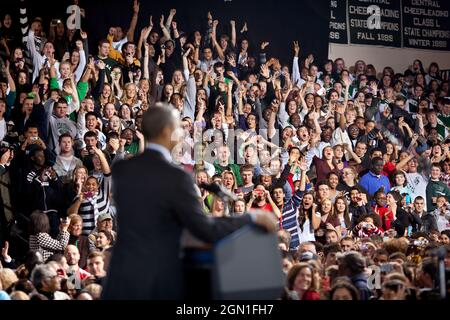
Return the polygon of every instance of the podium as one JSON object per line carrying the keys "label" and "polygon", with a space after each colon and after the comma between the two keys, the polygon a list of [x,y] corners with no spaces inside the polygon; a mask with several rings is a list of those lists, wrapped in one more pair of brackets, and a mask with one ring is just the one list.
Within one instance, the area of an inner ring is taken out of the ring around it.
{"label": "podium", "polygon": [[281,255],[278,248],[278,244],[276,234],[267,233],[259,227],[252,225],[248,225],[238,230],[216,243],[213,249],[213,260],[211,276],[212,280],[212,298],[216,300],[274,300],[281,297],[284,285],[285,278],[282,271]]}

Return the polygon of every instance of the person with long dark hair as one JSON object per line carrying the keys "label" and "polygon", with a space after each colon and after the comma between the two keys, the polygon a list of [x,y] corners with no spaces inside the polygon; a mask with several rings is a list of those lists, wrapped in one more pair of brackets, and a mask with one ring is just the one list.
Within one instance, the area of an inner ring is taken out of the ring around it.
{"label": "person with long dark hair", "polygon": [[68,231],[69,224],[69,220],[64,219],[61,223],[60,228],[60,232],[57,239],[53,239],[49,234],[50,230],[50,225],[48,216],[42,211],[37,210],[32,213],[30,217],[31,225],[31,233],[29,242],[30,250],[39,251],[42,255],[45,261],[52,255],[59,252],[63,252],[68,243],[70,235]]}

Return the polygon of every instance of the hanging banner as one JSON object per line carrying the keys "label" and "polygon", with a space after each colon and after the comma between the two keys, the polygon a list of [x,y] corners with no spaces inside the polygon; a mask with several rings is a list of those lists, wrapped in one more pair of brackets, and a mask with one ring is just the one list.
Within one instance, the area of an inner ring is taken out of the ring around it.
{"label": "hanging banner", "polygon": [[330,5],[330,27],[329,25],[330,31],[329,38],[331,42],[335,43],[348,44],[347,29],[347,23],[346,16],[347,16],[346,12],[347,10],[346,5],[346,1],[331,0]]}
{"label": "hanging banner", "polygon": [[331,0],[330,5],[330,35],[329,39],[331,43],[371,45],[393,47],[401,47],[421,49],[450,51],[450,0]]}
{"label": "hanging banner", "polygon": [[401,47],[402,43],[401,38],[401,15],[400,0],[381,1],[377,0],[348,0],[349,27],[350,31],[350,43],[355,44],[361,44],[396,47]]}
{"label": "hanging banner", "polygon": [[450,1],[446,0],[403,0],[404,47],[437,50],[450,50],[450,20],[449,16],[450,6]]}

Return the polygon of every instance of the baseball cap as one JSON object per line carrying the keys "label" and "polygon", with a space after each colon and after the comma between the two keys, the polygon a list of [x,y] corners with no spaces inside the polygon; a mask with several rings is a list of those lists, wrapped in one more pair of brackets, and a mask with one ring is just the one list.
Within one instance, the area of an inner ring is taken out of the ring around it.
{"label": "baseball cap", "polygon": [[305,251],[300,255],[299,260],[301,262],[305,262],[311,260],[317,260],[317,255],[310,251]]}
{"label": "baseball cap", "polygon": [[101,222],[108,219],[112,220],[112,218],[110,214],[108,213],[104,213],[99,215],[97,220],[100,222]]}

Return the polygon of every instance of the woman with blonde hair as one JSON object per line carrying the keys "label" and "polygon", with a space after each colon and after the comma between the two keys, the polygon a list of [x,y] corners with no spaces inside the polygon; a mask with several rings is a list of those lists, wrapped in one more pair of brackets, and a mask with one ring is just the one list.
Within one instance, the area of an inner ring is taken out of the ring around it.
{"label": "woman with blonde hair", "polygon": [[176,70],[173,74],[171,83],[173,87],[174,91],[174,93],[181,93],[181,89],[185,81],[183,74],[184,73],[180,70]]}
{"label": "woman with blonde hair", "polygon": [[104,83],[102,91],[101,93],[97,100],[98,105],[102,108],[103,108],[108,104],[110,103],[114,105],[114,106],[118,105],[118,101],[114,95],[112,86],[108,83]]}
{"label": "woman with blonde hair", "polygon": [[89,254],[96,247],[91,244],[87,236],[82,235],[83,222],[83,218],[77,214],[73,214],[69,216],[70,222],[68,230],[70,234],[69,240],[69,244],[74,245],[78,248],[80,255],[79,266],[83,269],[87,268],[87,258]]}
{"label": "woman with blonde hair", "polygon": [[127,104],[133,108],[140,108],[141,103],[138,99],[138,92],[136,84],[132,83],[127,83],[125,86],[123,95],[121,101],[122,104]]}

